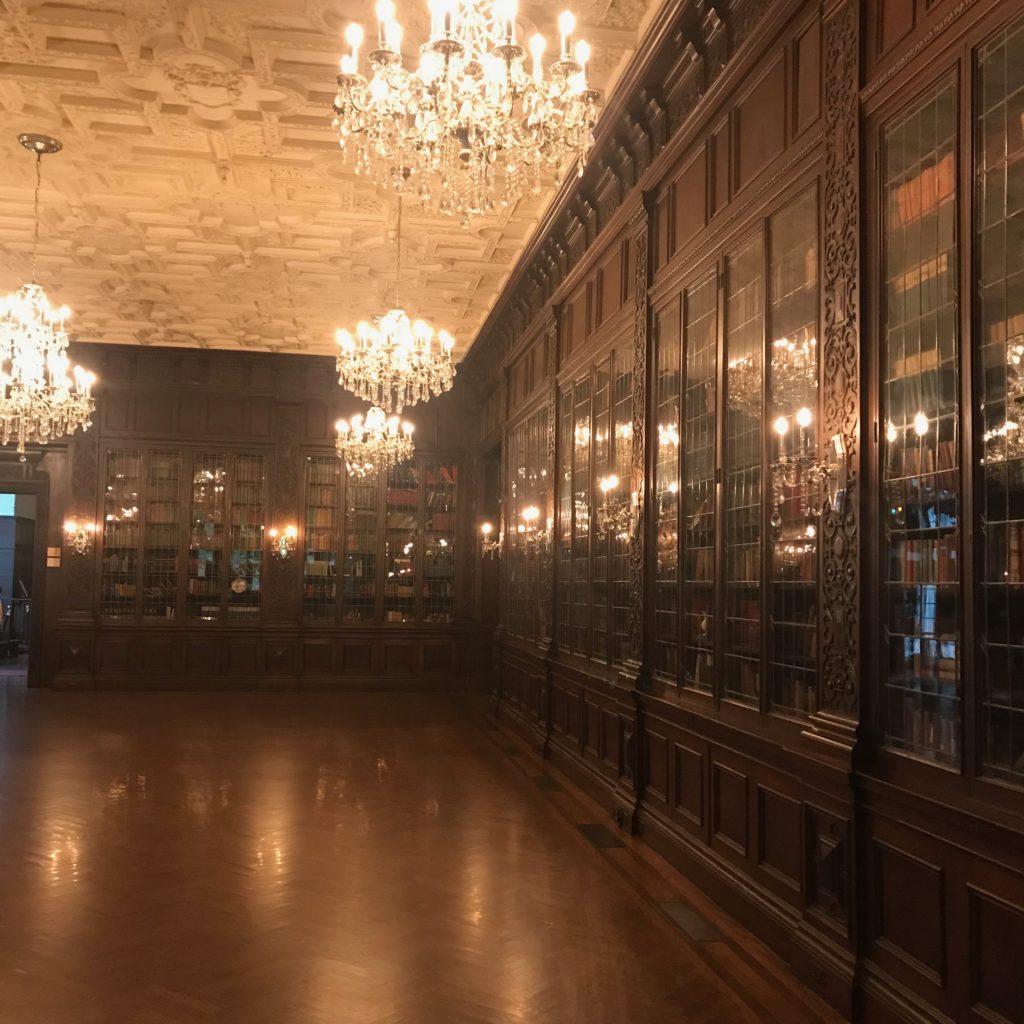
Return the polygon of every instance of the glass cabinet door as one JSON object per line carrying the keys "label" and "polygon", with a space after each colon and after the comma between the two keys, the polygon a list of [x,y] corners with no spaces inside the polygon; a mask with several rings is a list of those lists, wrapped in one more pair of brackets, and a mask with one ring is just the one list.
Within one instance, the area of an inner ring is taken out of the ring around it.
{"label": "glass cabinet door", "polygon": [[[594,381],[593,425],[593,470],[591,482],[592,500],[600,502],[604,499],[599,488],[599,481],[611,474],[610,455],[611,451],[610,364],[605,359],[596,366]],[[596,533],[593,540],[592,609],[592,642],[591,653],[596,658],[606,661],[608,652],[608,533]]]}
{"label": "glass cabinet door", "polygon": [[[612,447],[613,471],[620,481],[618,491],[619,509],[628,508],[631,502],[633,443],[633,416],[632,405],[633,353],[631,349],[616,351],[613,358],[612,403]],[[630,533],[628,529],[617,529],[611,534],[610,543],[611,589],[610,660],[620,662],[629,657],[630,581]]]}
{"label": "glass cabinet door", "polygon": [[179,587],[179,561],[181,546],[181,495],[182,461],[180,453],[153,451],[148,456],[145,492],[145,534],[142,563],[142,617],[149,619],[173,619],[176,613]]}
{"label": "glass cabinet door", "polygon": [[261,606],[261,576],[263,552],[264,510],[264,461],[262,456],[240,455],[234,459],[234,474],[231,483],[231,542],[229,571],[228,620],[254,620],[258,618]]}
{"label": "glass cabinet door", "polygon": [[527,555],[525,533],[518,533],[518,526],[523,523],[522,514],[532,501],[528,478],[528,423],[524,421],[517,424],[508,434],[506,453],[508,472],[506,501],[508,522],[506,530],[507,545],[506,572],[507,624],[510,634],[524,637],[529,635],[529,600]]}
{"label": "glass cabinet door", "polygon": [[573,453],[573,411],[571,386],[561,390],[559,397],[559,419],[558,526],[557,555],[558,561],[558,617],[559,647],[565,651],[571,651],[573,646],[572,601],[572,577],[573,497],[572,481]]}
{"label": "glass cabinet door", "polygon": [[1018,20],[983,46],[977,56],[976,89],[976,151],[979,164],[975,199],[976,261],[980,279],[977,300],[978,342],[975,353],[976,434],[980,435],[980,486],[975,503],[979,513],[981,605],[977,622],[981,633],[978,685],[982,730],[981,763],[987,773],[1020,784],[1024,783],[1024,258],[1024,22]]}
{"label": "glass cabinet door", "polygon": [[884,127],[882,152],[884,309],[881,367],[883,576],[884,726],[887,743],[895,749],[940,763],[957,764],[960,756],[960,545],[959,390],[955,168],[958,110],[956,84],[951,79]]}
{"label": "glass cabinet door", "polygon": [[760,696],[762,604],[761,578],[762,524],[762,399],[764,376],[764,242],[759,234],[726,259],[726,385],[724,483],[725,616],[724,659],[724,697],[747,703],[757,703]]}
{"label": "glass cabinet door", "polygon": [[590,550],[592,413],[591,408],[591,380],[589,375],[574,384],[572,392],[573,400],[572,475],[573,536],[572,543],[572,650],[586,654],[589,648],[590,614]]}
{"label": "glass cabinet door", "polygon": [[224,568],[223,562],[227,475],[226,456],[215,454],[198,454],[193,461],[190,530],[189,565],[186,600],[187,618],[196,620],[219,621],[223,596]]}
{"label": "glass cabinet door", "polygon": [[654,508],[653,512],[655,560],[654,581],[654,668],[656,673],[673,682],[677,681],[679,629],[679,518],[680,392],[681,379],[680,312],[678,298],[656,316],[654,401],[655,427]]}
{"label": "glass cabinet door", "polygon": [[303,615],[306,620],[330,621],[335,618],[337,599],[337,560],[340,501],[341,462],[336,456],[314,456],[306,459],[306,502],[303,569]]}
{"label": "glass cabinet door", "polygon": [[342,615],[345,622],[373,622],[376,614],[376,586],[378,562],[378,536],[377,521],[379,504],[378,499],[380,481],[376,476],[368,478],[348,474],[344,483],[345,505],[345,541],[343,571]]}
{"label": "glass cabinet door", "polygon": [[[808,461],[818,456],[818,311],[817,194],[812,189],[769,220],[769,372],[768,411],[774,476],[766,497],[771,504],[768,593],[768,647],[771,707],[782,712],[805,714],[815,710],[817,671],[817,500],[806,472]],[[777,462],[784,457],[794,463],[788,478]]]}
{"label": "glass cabinet door", "polygon": [[137,610],[140,530],[140,494],[142,487],[143,458],[140,452],[116,449],[107,451],[107,469],[103,505],[103,550],[101,562],[101,615],[108,618],[134,618]]}
{"label": "glass cabinet door", "polygon": [[684,319],[685,380],[683,448],[683,622],[683,680],[685,684],[707,691],[713,687],[714,645],[716,474],[718,297],[717,274],[713,272],[684,291]]}
{"label": "glass cabinet door", "polygon": [[423,583],[424,593],[423,622],[452,623],[454,616],[454,583],[457,467],[455,463],[428,460],[425,465],[425,517]]}
{"label": "glass cabinet door", "polygon": [[417,588],[419,551],[420,467],[413,461],[393,467],[387,473],[386,506],[384,601],[384,621],[388,623],[404,623],[417,621]]}

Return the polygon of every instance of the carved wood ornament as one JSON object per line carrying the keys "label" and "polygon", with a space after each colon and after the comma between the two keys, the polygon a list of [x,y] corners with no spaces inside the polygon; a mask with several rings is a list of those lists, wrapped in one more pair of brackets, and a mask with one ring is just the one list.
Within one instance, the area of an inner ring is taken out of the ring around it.
{"label": "carved wood ornament", "polygon": [[832,513],[823,519],[822,678],[820,700],[823,709],[854,717],[858,705],[859,642],[859,528],[855,486],[858,477],[860,384],[859,343],[859,226],[858,171],[859,57],[858,4],[847,0],[824,22],[826,139],[824,195],[824,322],[822,360],[824,395],[824,436],[827,442],[835,433],[843,436],[850,462],[849,491],[841,513]]}

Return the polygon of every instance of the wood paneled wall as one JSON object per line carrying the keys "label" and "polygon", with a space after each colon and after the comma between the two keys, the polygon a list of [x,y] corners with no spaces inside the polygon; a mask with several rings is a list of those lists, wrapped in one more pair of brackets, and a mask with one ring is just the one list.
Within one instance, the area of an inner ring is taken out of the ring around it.
{"label": "wood paneled wall", "polygon": [[[465,410],[456,396],[450,394],[408,414],[416,423],[418,449],[458,459],[460,466],[456,621],[449,625],[328,625],[303,621],[301,601],[301,550],[286,562],[276,562],[264,551],[262,613],[256,624],[187,621],[111,621],[99,616],[97,584],[101,539],[88,556],[77,556],[65,547],[61,567],[46,570],[37,676],[32,683],[64,689],[212,689],[353,688],[412,689],[461,687],[479,678],[491,666],[490,631],[479,624],[475,523],[480,481],[476,461],[464,451],[478,412]],[[337,386],[334,365],[330,359],[78,345],[76,357],[96,371],[100,379],[95,427],[28,467],[50,496],[48,545],[62,546],[61,525],[67,517],[101,520],[104,454],[108,447],[150,446],[191,453],[205,449],[263,453],[267,469],[266,524],[304,523],[303,467],[307,455],[334,455],[334,421],[358,408]]]}
{"label": "wood paneled wall", "polygon": [[[630,655],[611,665],[567,654],[550,638],[537,645],[509,635],[499,638],[497,692],[499,713],[602,801],[621,826],[637,831],[785,954],[808,982],[850,1018],[872,1021],[1024,1022],[1024,824],[1019,791],[991,800],[951,773],[882,755],[865,669],[874,644],[865,536],[878,507],[865,482],[868,352],[878,339],[862,315],[862,286],[879,264],[863,225],[873,215],[863,181],[873,172],[860,148],[870,111],[913,95],[915,81],[1024,11],[1020,0],[693,0],[664,7],[599,125],[597,148],[583,178],[569,182],[530,244],[464,366],[464,381],[502,406],[507,431],[546,403],[551,431],[550,478],[556,478],[560,387],[623,345],[633,349],[633,489],[639,493],[641,517],[630,537]],[[652,309],[717,261],[730,245],[808,186],[816,188],[820,204],[820,402],[822,437],[843,436],[849,455],[851,501],[820,526],[818,675],[815,708],[801,720],[760,714],[660,681],[652,669],[651,443]],[[548,557],[549,638],[558,637],[557,558]]]}

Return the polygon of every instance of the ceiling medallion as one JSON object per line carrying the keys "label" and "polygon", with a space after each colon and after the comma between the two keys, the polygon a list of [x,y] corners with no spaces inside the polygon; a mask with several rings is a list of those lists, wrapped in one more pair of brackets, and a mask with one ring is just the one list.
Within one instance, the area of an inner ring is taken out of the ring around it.
{"label": "ceiling medallion", "polygon": [[586,71],[591,49],[583,40],[573,45],[574,17],[568,10],[559,16],[560,56],[545,70],[542,60],[547,43],[541,34],[530,38],[531,69],[526,68],[527,50],[516,41],[516,0],[431,0],[430,40],[419,46],[419,68],[409,71],[403,66],[402,35],[391,0],[379,0],[377,44],[369,53],[370,79],[359,72],[359,49],[365,37],[361,26],[351,23],[344,36],[352,51],[341,59],[334,123],[343,152],[354,160],[356,170],[401,194],[414,195],[426,203],[436,199],[438,210],[468,223],[470,218],[514,203],[526,193],[538,194],[546,177],[555,184],[570,160],[576,160],[581,175],[592,146],[599,94],[588,86]]}
{"label": "ceiling medallion", "polygon": [[384,410],[379,407],[371,407],[364,418],[360,413],[350,420],[339,419],[336,424],[337,437],[336,448],[339,458],[344,460],[348,474],[355,477],[371,479],[393,466],[411,458],[414,448],[412,437],[414,426],[408,422],[399,422],[398,416],[386,417]]}
{"label": "ceiling medallion", "polygon": [[336,336],[340,350],[337,359],[339,382],[346,390],[388,413],[397,412],[452,389],[456,372],[453,360],[454,338],[446,331],[439,331],[435,340],[433,329],[421,320],[413,321],[399,304],[397,295],[401,269],[402,202],[399,196],[396,248],[395,308],[376,318],[372,324],[364,322],[358,324],[354,339],[348,330],[338,329]]}
{"label": "ceiling medallion", "polygon": [[39,231],[39,204],[42,156],[60,152],[61,142],[44,135],[23,134],[18,136],[18,142],[36,156],[36,180],[34,202],[34,237],[32,255],[32,280],[13,293],[0,298],[0,443],[6,445],[13,440],[24,462],[27,443],[45,444],[51,440],[71,435],[77,428],[88,429],[95,404],[91,394],[94,375],[76,366],[69,372],[68,348],[69,340],[63,322],[71,315],[67,307],[53,308],[42,286],[35,282]]}

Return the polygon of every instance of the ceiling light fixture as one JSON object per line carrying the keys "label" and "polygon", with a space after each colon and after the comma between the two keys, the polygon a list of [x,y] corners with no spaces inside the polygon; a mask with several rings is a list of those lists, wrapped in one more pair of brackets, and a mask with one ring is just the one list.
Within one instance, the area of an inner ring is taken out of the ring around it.
{"label": "ceiling light fixture", "polygon": [[414,426],[408,422],[400,422],[398,416],[386,417],[384,410],[379,407],[371,407],[364,418],[360,413],[349,420],[339,419],[336,424],[337,437],[336,448],[338,456],[344,460],[349,475],[362,478],[373,478],[379,473],[411,458],[414,448],[412,437]]}
{"label": "ceiling light fixture", "polygon": [[18,142],[36,156],[36,180],[34,198],[34,232],[32,256],[32,279],[15,292],[0,299],[0,442],[4,445],[14,441],[23,462],[27,443],[45,444],[51,440],[71,435],[77,428],[88,429],[95,406],[91,391],[96,376],[77,366],[71,370],[67,353],[69,341],[63,322],[71,315],[67,307],[53,308],[43,288],[36,281],[36,266],[40,225],[39,214],[42,156],[59,152],[63,147],[57,139],[37,134],[18,135]]}
{"label": "ceiling light fixture", "polygon": [[400,196],[396,236],[396,279],[394,289],[394,308],[374,319],[374,323],[360,322],[354,338],[348,330],[338,329],[336,336],[340,351],[336,360],[340,385],[359,398],[388,413],[397,412],[451,389],[456,374],[453,359],[454,338],[446,331],[439,331],[435,340],[433,329],[422,320],[413,321],[399,303],[398,292],[401,275],[402,201]]}
{"label": "ceiling light fixture", "polygon": [[359,72],[359,50],[365,37],[361,25],[351,24],[344,35],[351,52],[342,57],[333,120],[343,152],[354,159],[355,170],[400,193],[417,195],[424,203],[436,199],[439,211],[468,223],[470,218],[516,202],[524,193],[538,194],[546,176],[555,184],[572,158],[582,174],[593,140],[599,94],[588,86],[586,69],[591,49],[584,40],[574,44],[575,17],[567,10],[559,16],[560,51],[544,76],[545,37],[535,34],[530,40],[531,69],[526,68],[527,51],[517,40],[517,0],[430,0],[431,38],[419,47],[420,67],[409,71],[403,66],[402,35],[391,0],[379,0],[376,46],[369,51],[370,80]]}

